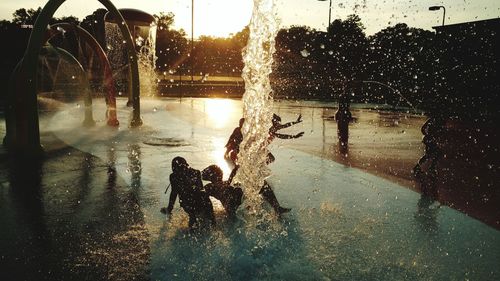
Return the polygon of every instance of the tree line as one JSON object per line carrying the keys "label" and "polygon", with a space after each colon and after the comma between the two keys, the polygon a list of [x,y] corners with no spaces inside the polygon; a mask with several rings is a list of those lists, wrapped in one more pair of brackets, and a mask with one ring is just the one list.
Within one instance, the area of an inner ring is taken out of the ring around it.
{"label": "tree line", "polygon": [[[441,110],[434,108],[443,107],[453,112],[477,110],[464,107],[464,100],[478,105],[478,110],[495,111],[488,105],[499,97],[498,60],[498,34],[477,34],[476,30],[453,36],[440,35],[433,31],[410,27],[403,23],[388,27],[368,37],[358,15],[350,15],[345,20],[337,19],[332,22],[325,33],[306,26],[293,26],[279,30],[276,39],[275,65],[271,76],[275,96],[282,98],[300,98],[333,100],[346,91],[350,93],[353,101],[362,102],[387,103],[397,105],[412,105],[425,110]],[[249,31],[248,27],[226,38],[202,36],[195,40],[192,53],[190,42],[185,31],[173,29],[175,15],[171,13],[154,14],[157,21],[156,62],[158,73],[189,75],[192,68],[195,75],[240,76],[243,68],[242,51],[247,42]],[[30,30],[21,26],[33,24],[40,9],[20,9],[14,12],[12,21],[0,20],[0,36],[10,39],[0,47],[5,58],[1,66],[2,81],[6,81],[11,71],[24,52]],[[104,24],[103,20],[106,10],[99,9],[79,22],[75,17],[54,18],[52,22],[72,22],[80,25],[88,31],[106,48]],[[468,42],[478,41],[487,47],[471,50]]]}

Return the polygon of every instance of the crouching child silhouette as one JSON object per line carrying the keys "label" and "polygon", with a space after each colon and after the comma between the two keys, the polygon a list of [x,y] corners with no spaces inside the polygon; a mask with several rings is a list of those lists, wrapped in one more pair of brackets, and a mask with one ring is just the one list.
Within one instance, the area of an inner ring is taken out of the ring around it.
{"label": "crouching child silhouette", "polygon": [[197,228],[201,226],[205,226],[209,223],[215,226],[215,218],[213,210],[213,207],[208,194],[203,187],[200,171],[189,167],[187,161],[181,157],[175,157],[172,161],[172,172],[170,175],[170,181],[172,188],[167,209],[163,208],[161,211],[170,215],[178,195],[180,205],[189,216],[189,225],[190,229]]}
{"label": "crouching child silhouette", "polygon": [[237,208],[241,205],[243,192],[241,188],[231,186],[232,180],[237,171],[238,167],[235,167],[232,172],[227,181],[223,181],[223,172],[219,166],[215,165],[211,165],[202,171],[202,176],[203,180],[211,181],[204,187],[209,196],[211,196],[219,200],[222,204],[228,216],[231,217],[235,215]]}

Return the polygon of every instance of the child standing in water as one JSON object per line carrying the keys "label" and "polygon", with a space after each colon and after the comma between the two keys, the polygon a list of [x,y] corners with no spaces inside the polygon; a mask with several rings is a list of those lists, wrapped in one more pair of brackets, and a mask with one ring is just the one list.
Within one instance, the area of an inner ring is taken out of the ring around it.
{"label": "child standing in water", "polygon": [[423,135],[423,139],[422,141],[425,147],[425,153],[419,160],[413,169],[414,174],[421,183],[423,182],[421,166],[426,162],[430,161],[428,172],[430,183],[423,187],[422,194],[433,197],[437,197],[436,183],[437,179],[437,161],[442,158],[443,154],[439,140],[443,135],[446,119],[441,116],[431,116],[424,124],[421,129]]}
{"label": "child standing in water", "polygon": [[225,159],[229,159],[234,163],[236,163],[237,156],[239,152],[239,147],[243,139],[242,133],[241,130],[245,120],[246,119],[242,118],[239,121],[239,126],[234,129],[228,141],[225,146],[226,147],[226,151],[224,155]]}
{"label": "child standing in water", "polygon": [[[281,124],[281,117],[276,114],[273,114],[272,121],[272,125],[269,129],[268,142],[270,143],[274,138],[287,139],[299,138],[303,136],[304,132],[293,135],[278,133],[279,130],[284,129],[301,122],[301,115],[298,116],[297,120],[283,124]],[[225,158],[232,161],[232,163],[236,165],[237,156],[239,152],[239,147],[243,139],[241,130],[244,123],[245,119],[241,117],[238,127],[234,129],[226,145],[226,149]],[[265,180],[264,184],[259,192],[262,196],[273,208],[278,215],[291,211],[291,209],[282,207],[279,203],[270,185]],[[268,152],[266,164],[274,163],[275,156]],[[238,167],[238,165],[232,173],[234,175]]]}
{"label": "child standing in water", "polygon": [[[268,142],[271,143],[275,138],[286,139],[290,139],[302,137],[305,132],[301,132],[295,135],[284,134],[282,133],[278,133],[279,130],[287,128],[291,126],[302,122],[300,114],[296,121],[289,122],[281,125],[281,117],[276,114],[273,114],[272,121],[272,125],[269,131]],[[239,152],[239,148],[243,138],[241,130],[243,126],[245,119],[241,118],[239,121],[239,126],[234,129],[225,146],[226,147],[225,158],[232,161],[233,164],[236,164],[237,156]],[[268,164],[274,162],[275,158],[271,153],[269,153],[267,162]]]}

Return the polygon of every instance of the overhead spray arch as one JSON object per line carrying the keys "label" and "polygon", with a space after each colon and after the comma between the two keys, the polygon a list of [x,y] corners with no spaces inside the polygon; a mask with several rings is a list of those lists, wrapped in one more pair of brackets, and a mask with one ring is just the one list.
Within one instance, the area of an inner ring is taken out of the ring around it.
{"label": "overhead spray arch", "polygon": [[[50,20],[58,8],[67,0],[49,0],[43,8],[38,16],[29,39],[26,51],[20,64],[20,68],[15,72],[15,76],[10,88],[9,95],[11,95],[7,118],[7,128],[6,143],[10,148],[22,151],[26,153],[35,153],[41,150],[36,86],[37,82],[38,60],[42,46],[45,40],[46,30]],[[139,126],[143,123],[140,117],[140,90],[137,57],[132,37],[129,29],[122,15],[109,0],[97,0],[102,4],[113,14],[115,18],[121,20],[119,27],[125,42],[128,53],[128,59],[131,67],[132,95],[133,114],[131,122],[131,126]]]}
{"label": "overhead spray arch", "polygon": [[[104,88],[106,96],[107,116],[107,124],[110,126],[118,126],[119,122],[117,118],[116,109],[116,97],[117,91],[114,82],[113,74],[110,63],[106,54],[95,38],[79,25],[67,23],[59,23],[51,25],[48,36],[45,38],[45,42],[49,41],[53,37],[67,31],[73,31],[90,46],[97,56],[102,64],[104,77]],[[92,103],[90,101],[86,100],[86,106]]]}

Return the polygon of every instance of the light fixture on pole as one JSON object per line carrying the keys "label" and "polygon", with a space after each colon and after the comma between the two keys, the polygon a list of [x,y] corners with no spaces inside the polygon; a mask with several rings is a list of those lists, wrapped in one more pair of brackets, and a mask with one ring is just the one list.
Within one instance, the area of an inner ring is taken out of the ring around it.
{"label": "light fixture on pole", "polygon": [[[329,0],[329,13],[328,24],[327,29],[327,31],[330,26],[331,22],[331,14],[332,0]],[[328,0],[317,0],[320,1],[328,1]]]}
{"label": "light fixture on pole", "polygon": [[444,27],[445,20],[445,16],[446,10],[444,6],[431,6],[430,8],[429,6],[429,11],[437,11],[441,9],[441,8],[443,9],[443,13],[442,24]]}

